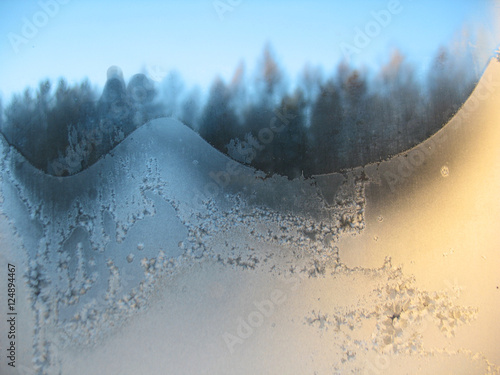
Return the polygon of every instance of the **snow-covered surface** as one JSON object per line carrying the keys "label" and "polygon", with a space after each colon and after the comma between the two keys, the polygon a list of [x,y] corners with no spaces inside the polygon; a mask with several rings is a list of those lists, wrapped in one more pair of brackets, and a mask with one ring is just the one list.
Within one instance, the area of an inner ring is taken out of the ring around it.
{"label": "snow-covered surface", "polygon": [[[138,374],[325,374],[354,372],[363,374],[440,373],[500,373],[500,325],[496,319],[500,310],[500,255],[498,248],[500,213],[500,127],[500,64],[493,59],[471,98],[443,130],[412,150],[390,160],[348,172],[290,181],[279,177],[268,178],[225,157],[177,120],[156,119],[134,132],[102,160],[75,176],[60,178],[43,175],[1,139],[0,274],[5,279],[6,263],[17,264],[18,321],[17,369],[8,368],[3,357],[0,361],[1,374]],[[2,316],[6,316],[6,286],[0,289]],[[0,321],[2,349],[7,325],[3,317]]]}

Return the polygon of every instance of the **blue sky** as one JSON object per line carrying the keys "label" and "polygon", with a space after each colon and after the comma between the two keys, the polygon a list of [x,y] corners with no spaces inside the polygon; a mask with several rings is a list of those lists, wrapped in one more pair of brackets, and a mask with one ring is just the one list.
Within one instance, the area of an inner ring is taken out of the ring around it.
{"label": "blue sky", "polygon": [[[245,63],[247,75],[251,76],[266,42],[271,43],[279,62],[293,80],[306,63],[321,66],[326,74],[331,74],[342,57],[341,43],[353,45],[357,27],[362,30],[374,19],[372,12],[386,10],[391,1],[249,0],[132,1],[54,0],[28,1],[3,0],[0,4],[0,92],[6,101],[13,92],[21,92],[27,85],[35,87],[41,79],[64,77],[71,82],[77,82],[87,76],[93,84],[104,85],[107,68],[112,65],[121,66],[126,79],[146,67],[157,79],[174,68],[181,73],[188,86],[197,84],[206,89],[217,74],[228,80],[241,60]],[[387,61],[393,48],[400,48],[416,66],[425,67],[432,58],[439,45],[446,44],[465,26],[476,28],[482,25],[484,38],[480,46],[471,47],[482,51],[483,59],[493,53],[495,45],[500,40],[497,22],[500,5],[500,0],[458,0],[444,1],[416,0],[399,0],[400,13],[391,15],[391,20],[370,39],[370,44],[352,56],[352,65],[375,67]],[[26,34],[26,21],[40,25],[32,35]],[[59,1],[66,3],[45,10],[43,5]],[[227,11],[222,16],[214,9],[217,4]]]}

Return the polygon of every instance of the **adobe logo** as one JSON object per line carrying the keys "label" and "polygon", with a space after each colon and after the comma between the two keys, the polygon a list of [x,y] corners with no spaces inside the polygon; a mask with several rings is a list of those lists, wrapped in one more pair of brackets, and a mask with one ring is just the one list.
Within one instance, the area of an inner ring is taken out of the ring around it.
{"label": "adobe logo", "polygon": [[31,18],[25,17],[22,18],[23,23],[20,34],[12,32],[8,33],[8,39],[15,53],[19,53],[21,45],[27,44],[38,34],[40,29],[47,26],[50,19],[55,17],[59,12],[60,6],[69,3],[70,0],[46,0],[37,2],[40,9],[33,14]]}

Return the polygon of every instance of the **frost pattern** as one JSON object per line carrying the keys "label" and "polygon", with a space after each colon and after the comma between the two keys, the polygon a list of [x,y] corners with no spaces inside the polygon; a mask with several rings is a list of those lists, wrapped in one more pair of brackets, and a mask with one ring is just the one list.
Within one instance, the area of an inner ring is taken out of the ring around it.
{"label": "frost pattern", "polygon": [[[308,316],[300,316],[297,320],[318,329],[342,332],[343,363],[356,359],[356,352],[373,350],[382,353],[411,353],[422,349],[417,326],[429,320],[446,335],[454,335],[457,328],[472,321],[476,313],[475,308],[456,306],[446,293],[421,291],[388,261],[379,269],[348,268],[343,262],[338,243],[342,237],[361,234],[365,227],[366,187],[370,182],[363,168],[339,174],[292,180],[277,176],[269,178],[218,153],[188,128],[172,119],[158,119],[140,128],[103,159],[82,173],[67,178],[49,177],[36,170],[2,140],[1,147],[3,168],[0,174],[3,200],[2,209],[10,219],[23,241],[27,262],[25,277],[30,288],[36,327],[33,347],[35,364],[40,373],[56,373],[61,363],[56,349],[76,345],[92,346],[112,333],[137,312],[147,310],[158,284],[165,285],[177,275],[195,264],[210,262],[244,272],[265,272],[278,277],[298,276],[303,279],[372,277],[380,285],[355,304],[349,304],[326,311],[311,310]],[[373,324],[371,341],[353,339],[350,333],[367,324]]]}

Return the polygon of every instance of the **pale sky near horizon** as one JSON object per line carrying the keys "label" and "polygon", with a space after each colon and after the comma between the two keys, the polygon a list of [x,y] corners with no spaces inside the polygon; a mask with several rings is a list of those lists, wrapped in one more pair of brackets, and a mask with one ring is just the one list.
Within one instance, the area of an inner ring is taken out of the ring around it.
{"label": "pale sky near horizon", "polygon": [[[331,75],[342,58],[342,43],[354,44],[356,28],[364,29],[369,22],[375,20],[372,12],[386,10],[390,1],[343,1],[253,0],[131,1],[64,0],[65,4],[43,10],[44,5],[58,0],[23,1],[5,0],[0,3],[0,93],[7,102],[13,92],[20,92],[27,86],[36,87],[41,79],[65,77],[69,82],[78,82],[87,76],[93,84],[101,86],[105,83],[107,67],[114,65],[121,67],[126,79],[145,68],[158,79],[171,70],[179,70],[188,87],[197,84],[206,89],[218,74],[229,80],[240,61],[245,63],[247,77],[251,77],[266,42],[271,44],[280,64],[291,79],[295,79],[306,63],[322,67],[326,75]],[[447,44],[466,26],[474,29],[483,28],[484,45],[470,47],[485,50],[486,57],[492,55],[499,38],[498,25],[500,0],[457,0],[433,2],[429,0],[399,0],[401,12],[391,15],[390,21],[377,32],[368,45],[352,56],[351,63],[355,66],[377,67],[388,61],[392,49],[399,48],[415,65],[424,67],[430,62],[440,45]],[[225,4],[227,11],[221,19],[215,8],[215,4]],[[36,31],[26,29],[26,21],[35,24]]]}

